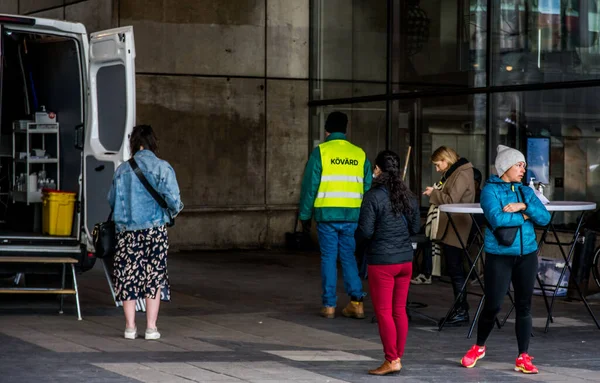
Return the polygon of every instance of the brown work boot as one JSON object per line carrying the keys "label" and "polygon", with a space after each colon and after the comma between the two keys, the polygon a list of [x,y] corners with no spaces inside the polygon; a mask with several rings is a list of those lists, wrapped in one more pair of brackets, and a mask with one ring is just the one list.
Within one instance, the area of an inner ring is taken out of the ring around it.
{"label": "brown work boot", "polygon": [[365,318],[363,302],[356,301],[352,300],[342,311],[342,314],[346,317],[354,318],[359,319],[363,319]]}
{"label": "brown work boot", "polygon": [[325,306],[321,309],[320,315],[326,318],[330,319],[334,319],[335,317],[335,307],[331,307]]}
{"label": "brown work boot", "polygon": [[400,357],[396,360],[391,362],[387,360],[384,361],[382,365],[378,368],[373,370],[369,370],[368,373],[372,375],[386,375],[392,373],[400,372],[402,368]]}

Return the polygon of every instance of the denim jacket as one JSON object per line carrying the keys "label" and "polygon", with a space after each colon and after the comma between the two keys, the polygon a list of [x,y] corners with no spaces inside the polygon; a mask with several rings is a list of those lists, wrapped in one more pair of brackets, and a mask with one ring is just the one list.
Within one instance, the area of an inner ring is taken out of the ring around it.
{"label": "denim jacket", "polygon": [[167,203],[169,209],[163,209],[146,189],[132,169],[128,162],[122,163],[117,169],[114,174],[111,188],[108,195],[108,200],[113,212],[113,218],[117,232],[139,230],[162,226],[169,222],[170,217],[174,217],[184,208],[180,198],[180,193],[174,170],[166,161],[159,159],[151,150],[140,150],[133,157],[149,182]]}

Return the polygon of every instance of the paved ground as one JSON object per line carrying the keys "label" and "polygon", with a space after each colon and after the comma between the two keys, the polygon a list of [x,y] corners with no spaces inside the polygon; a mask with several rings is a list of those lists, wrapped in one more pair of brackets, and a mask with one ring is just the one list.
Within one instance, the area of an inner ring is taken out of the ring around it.
{"label": "paved ground", "polygon": [[[404,382],[581,382],[600,381],[600,334],[580,302],[559,301],[556,306],[555,321],[548,334],[543,334],[544,308],[541,297],[534,298],[535,326],[530,352],[541,371],[540,375],[526,376],[512,371],[516,351],[516,342],[512,324],[493,332],[488,344],[488,355],[473,369],[460,368],[458,360],[474,341],[466,338],[467,328],[447,328],[438,333],[427,320],[413,315],[401,374],[394,377],[370,377],[366,371],[379,365],[383,358],[376,325],[369,320],[353,320],[342,317],[327,321],[317,315],[320,301],[319,255],[278,252],[172,253],[169,263],[173,291],[172,302],[163,306],[158,326],[163,336],[160,341],[126,340],[122,338],[123,324],[122,311],[114,306],[100,266],[80,277],[83,321],[77,321],[74,315],[74,301],[68,298],[64,315],[57,315],[55,298],[0,297],[0,382],[221,382],[379,382],[400,380]],[[419,312],[435,317],[445,314],[451,296],[450,285],[438,281],[432,286],[411,287],[411,300],[429,304]],[[144,314],[139,314],[138,328],[142,334],[145,325]],[[339,284],[340,307],[348,302]],[[600,300],[593,300],[593,308],[600,317]],[[474,308],[479,298],[472,296],[469,301]],[[367,298],[367,311],[373,313]]]}

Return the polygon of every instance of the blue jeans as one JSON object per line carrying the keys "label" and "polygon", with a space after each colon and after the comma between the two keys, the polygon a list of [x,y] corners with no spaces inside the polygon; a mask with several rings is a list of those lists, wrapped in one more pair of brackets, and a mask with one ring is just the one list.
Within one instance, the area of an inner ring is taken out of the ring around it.
{"label": "blue jeans", "polygon": [[339,222],[325,222],[317,224],[317,229],[319,242],[321,253],[321,265],[322,287],[323,291],[322,298],[323,306],[332,307],[336,307],[337,296],[336,292],[337,288],[337,260],[339,255],[343,276],[345,289],[348,295],[353,298],[361,298],[367,295],[363,292],[362,283],[359,277],[357,264],[354,253],[356,245],[354,235],[357,228],[357,223]]}

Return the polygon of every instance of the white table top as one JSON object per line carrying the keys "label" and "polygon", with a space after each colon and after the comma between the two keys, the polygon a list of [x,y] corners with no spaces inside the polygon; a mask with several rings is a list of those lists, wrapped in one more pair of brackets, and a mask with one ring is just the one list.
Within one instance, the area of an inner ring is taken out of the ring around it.
{"label": "white table top", "polygon": [[[596,210],[596,203],[592,202],[574,201],[554,201],[544,206],[551,212],[584,211]],[[466,214],[483,214],[483,211],[478,203],[460,203],[458,204],[448,204],[440,205],[439,208],[440,212]]]}

